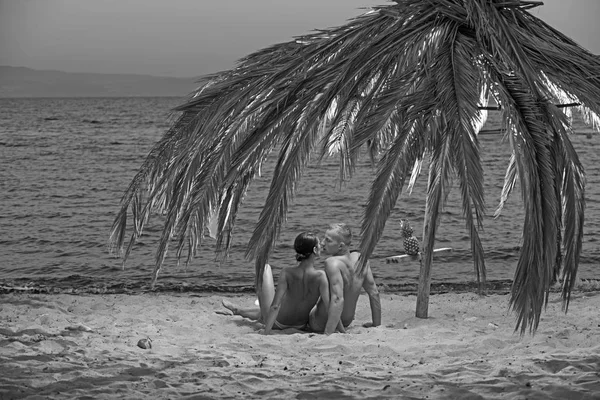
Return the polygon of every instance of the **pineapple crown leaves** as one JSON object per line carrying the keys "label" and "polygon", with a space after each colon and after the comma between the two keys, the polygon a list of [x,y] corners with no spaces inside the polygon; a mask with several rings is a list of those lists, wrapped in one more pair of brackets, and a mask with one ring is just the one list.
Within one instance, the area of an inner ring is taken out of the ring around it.
{"label": "pineapple crown leaves", "polygon": [[405,219],[401,219],[400,224],[400,226],[403,237],[411,237],[413,234],[413,228],[411,227],[409,222]]}

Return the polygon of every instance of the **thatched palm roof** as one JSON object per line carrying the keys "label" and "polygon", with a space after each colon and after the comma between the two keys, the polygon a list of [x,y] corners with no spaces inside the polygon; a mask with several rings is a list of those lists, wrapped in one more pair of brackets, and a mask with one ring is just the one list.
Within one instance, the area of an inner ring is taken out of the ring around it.
{"label": "thatched palm roof", "polygon": [[201,243],[212,212],[219,209],[218,250],[226,253],[240,201],[270,152],[279,152],[268,197],[248,246],[247,256],[255,260],[257,279],[263,272],[304,169],[314,155],[339,154],[341,178],[350,178],[361,150],[367,149],[378,169],[365,210],[361,228],[363,263],[372,254],[392,209],[410,180],[417,178],[422,162],[429,162],[429,181],[423,253],[430,261],[439,215],[454,177],[462,198],[462,209],[471,241],[475,270],[480,281],[485,279],[484,251],[478,235],[484,217],[483,174],[478,136],[482,123],[482,109],[492,100],[500,105],[507,138],[514,152],[507,165],[504,200],[516,183],[520,185],[525,211],[521,252],[514,279],[511,302],[518,315],[517,329],[536,328],[552,282],[561,270],[566,306],[575,279],[583,237],[585,173],[568,136],[571,130],[568,114],[556,104],[575,103],[588,122],[600,127],[600,59],[530,13],[539,2],[511,0],[397,0],[391,4],[375,8],[340,27],[320,31],[250,54],[231,70],[208,76],[190,99],[177,109],[182,114],[152,150],[126,192],[110,238],[120,250],[127,240],[127,220],[132,217],[133,227],[126,257],[152,212],[161,211],[166,217],[156,261],[155,278],[172,240],[180,257],[186,249],[190,260]]}

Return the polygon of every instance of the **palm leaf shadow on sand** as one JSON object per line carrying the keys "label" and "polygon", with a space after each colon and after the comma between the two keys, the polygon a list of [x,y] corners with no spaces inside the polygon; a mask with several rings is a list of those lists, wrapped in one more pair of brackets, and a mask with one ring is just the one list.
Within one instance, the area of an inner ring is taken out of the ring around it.
{"label": "palm leaf shadow on sand", "polygon": [[576,278],[583,233],[585,173],[569,138],[571,114],[575,108],[597,130],[600,125],[600,59],[527,11],[542,2],[510,0],[400,0],[372,9],[340,27],[319,31],[258,51],[240,60],[235,68],[206,77],[187,102],[175,110],[181,114],[152,150],[124,194],[111,233],[111,247],[126,259],[153,212],[163,213],[164,221],[153,277],[154,283],[171,242],[179,258],[193,259],[212,221],[216,221],[217,255],[226,258],[240,205],[248,186],[271,154],[277,159],[266,201],[247,248],[246,256],[255,261],[257,283],[260,279],[302,175],[311,158],[339,157],[341,181],[350,179],[360,155],[369,155],[377,169],[362,221],[360,250],[364,267],[381,236],[387,219],[402,193],[409,191],[422,169],[428,167],[428,185],[423,254],[424,262],[430,264],[440,213],[455,180],[461,195],[463,216],[470,236],[476,278],[483,286],[486,274],[483,249],[479,235],[485,214],[482,167],[478,134],[485,120],[487,106],[496,104],[502,114],[504,137],[512,149],[498,213],[515,185],[519,184],[525,210],[521,249],[509,300],[517,315],[516,331],[536,330],[551,286],[560,276],[565,310]]}

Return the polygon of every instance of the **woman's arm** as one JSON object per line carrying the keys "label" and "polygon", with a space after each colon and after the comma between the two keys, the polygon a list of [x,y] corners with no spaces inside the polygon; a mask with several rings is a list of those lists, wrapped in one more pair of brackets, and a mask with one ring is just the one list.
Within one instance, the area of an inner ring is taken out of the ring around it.
{"label": "woman's arm", "polygon": [[287,280],[287,270],[284,268],[281,272],[279,277],[278,282],[273,301],[269,309],[267,317],[265,321],[265,329],[264,334],[266,335],[270,334],[271,330],[279,312],[282,301],[285,296],[288,287]]}

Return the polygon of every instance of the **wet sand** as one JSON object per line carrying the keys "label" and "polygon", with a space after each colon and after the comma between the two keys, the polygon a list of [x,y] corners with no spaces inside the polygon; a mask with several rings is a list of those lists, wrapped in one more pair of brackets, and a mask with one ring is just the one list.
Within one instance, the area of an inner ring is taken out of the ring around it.
{"label": "wet sand", "polygon": [[[568,314],[563,313],[559,293],[552,293],[536,335],[514,333],[516,315],[508,309],[508,294],[494,294],[482,297],[474,293],[446,293],[431,295],[428,320],[414,318],[416,299],[414,295],[382,293],[383,325],[377,328],[364,328],[361,324],[370,321],[368,298],[364,294],[359,301],[356,320],[345,334],[326,336],[289,330],[266,336],[259,333],[263,325],[239,317],[219,314],[223,297],[245,306],[253,304],[254,296],[186,293],[94,294],[51,294],[7,293],[0,295],[0,398],[89,399],[257,398],[266,399],[296,398],[361,399],[404,398],[455,399],[600,399],[600,291],[574,292]],[[144,350],[136,344],[143,338],[150,338],[152,347]]]}

